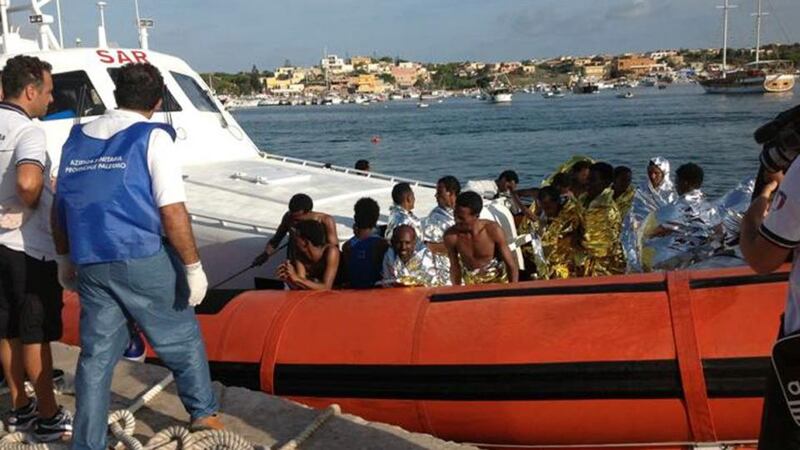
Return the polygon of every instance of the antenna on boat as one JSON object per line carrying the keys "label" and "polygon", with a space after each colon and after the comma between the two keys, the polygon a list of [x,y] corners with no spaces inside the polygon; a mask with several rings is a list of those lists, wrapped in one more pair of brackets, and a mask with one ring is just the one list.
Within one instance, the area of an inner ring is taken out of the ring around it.
{"label": "antenna on boat", "polygon": [[43,13],[42,8],[52,0],[32,0],[30,6],[26,7],[9,8],[8,12],[16,12],[30,9],[31,13],[28,17],[31,24],[38,26],[40,38],[40,49],[44,51],[61,48],[61,43],[57,40],[50,27],[50,24],[54,23],[54,18],[50,15]]}
{"label": "antenna on boat", "polygon": [[8,43],[9,35],[8,10],[10,4],[10,0],[0,0],[0,18],[2,29],[3,53],[9,53],[9,47]]}
{"label": "antenna on boat", "polygon": [[762,11],[762,0],[758,0],[757,5],[757,12],[750,15],[756,17],[756,57],[755,62],[757,66],[760,61],[761,33],[762,17],[769,15],[769,13]]}
{"label": "antenna on boat", "polygon": [[104,10],[107,2],[103,1],[99,1],[97,4],[99,10],[100,18],[100,23],[98,27],[98,47],[103,48],[108,46],[107,41],[105,26]]}
{"label": "antenna on boat", "polygon": [[59,40],[59,44],[61,48],[64,48],[63,35],[63,27],[61,9],[60,4],[60,0],[56,0],[56,11],[58,24]]}
{"label": "antenna on boat", "polygon": [[725,0],[723,6],[717,6],[718,9],[724,9],[723,22],[723,60],[722,77],[726,79],[727,61],[727,55],[728,33],[729,10],[739,7],[736,5],[730,5],[729,0]]}
{"label": "antenna on boat", "polygon": [[135,5],[136,19],[140,48],[144,50],[149,50],[148,29],[154,27],[154,21],[151,19],[141,18],[140,13],[139,4],[138,0],[134,0]]}

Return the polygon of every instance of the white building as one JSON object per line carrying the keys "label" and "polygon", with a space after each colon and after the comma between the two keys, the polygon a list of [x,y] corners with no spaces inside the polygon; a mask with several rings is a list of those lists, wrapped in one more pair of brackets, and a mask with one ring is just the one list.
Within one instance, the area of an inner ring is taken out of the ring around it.
{"label": "white building", "polygon": [[649,53],[649,57],[655,61],[660,61],[670,57],[678,56],[678,51],[674,50],[660,50]]}
{"label": "white building", "polygon": [[344,73],[349,73],[354,71],[353,65],[349,64],[345,64],[345,60],[335,55],[328,55],[321,59],[320,65],[323,71],[327,71],[331,73],[337,74]]}

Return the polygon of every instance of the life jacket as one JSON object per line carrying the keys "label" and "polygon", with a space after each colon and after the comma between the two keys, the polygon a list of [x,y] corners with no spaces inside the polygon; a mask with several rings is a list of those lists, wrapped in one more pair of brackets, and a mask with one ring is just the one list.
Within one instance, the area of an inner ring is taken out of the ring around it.
{"label": "life jacket", "polygon": [[146,122],[138,122],[106,139],[93,138],[84,133],[82,124],[74,126],[63,148],[57,182],[56,209],[59,222],[68,235],[72,261],[77,264],[89,264],[136,259],[151,256],[162,248],[162,228],[159,210],[154,199],[147,159],[150,136],[155,129],[163,129],[175,140],[176,132],[170,125]]}

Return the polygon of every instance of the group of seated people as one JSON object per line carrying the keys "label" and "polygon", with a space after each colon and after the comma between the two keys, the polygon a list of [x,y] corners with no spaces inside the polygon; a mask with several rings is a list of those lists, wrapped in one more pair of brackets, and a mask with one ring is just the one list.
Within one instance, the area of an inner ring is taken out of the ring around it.
{"label": "group of seated people", "polygon": [[[647,167],[647,178],[639,187],[633,187],[631,168],[576,157],[564,164],[538,188],[520,189],[518,175],[512,171],[505,171],[495,180],[469,181],[463,193],[460,182],[452,175],[438,179],[436,187],[437,206],[422,220],[414,214],[415,194],[408,182],[394,185],[387,225],[379,228],[380,207],[373,198],[361,198],[354,205],[353,236],[340,247],[334,219],[325,213],[314,211],[312,198],[304,194],[293,195],[279,228],[255,263],[277,252],[284,237],[288,234],[287,260],[278,267],[277,276],[291,289],[372,288],[378,286],[442,286],[516,282],[521,279],[549,279],[619,274],[668,268],[668,264],[686,263],[689,259],[677,257],[680,251],[664,251],[661,247],[674,250],[683,245],[703,246],[714,236],[724,234],[722,215],[702,194],[703,170],[694,163],[683,164],[676,172],[676,184],[671,181],[669,161],[661,157],[652,158]],[[526,268],[521,272],[503,229],[497,222],[479,218],[486,200],[504,203],[514,216],[518,234],[532,237],[522,249]],[[696,234],[702,236],[695,242],[686,241]]]}
{"label": "group of seated people", "polygon": [[[709,264],[729,265],[742,262],[733,248],[738,241],[738,226],[752,193],[754,179],[747,180],[717,202],[708,201],[701,189],[704,179],[703,169],[695,163],[682,164],[676,171],[674,185],[671,178],[669,160],[656,156],[648,162],[646,179],[637,187],[632,184],[632,170],[624,166],[613,167],[605,162],[592,162],[587,158],[576,158],[568,162],[540,188],[535,191],[536,200],[523,213],[518,232],[534,234],[534,245],[523,249],[531,278],[548,279],[609,275],[684,268]],[[509,196],[512,207],[521,203],[518,193],[511,191]],[[709,262],[714,258],[722,255],[730,258]]]}

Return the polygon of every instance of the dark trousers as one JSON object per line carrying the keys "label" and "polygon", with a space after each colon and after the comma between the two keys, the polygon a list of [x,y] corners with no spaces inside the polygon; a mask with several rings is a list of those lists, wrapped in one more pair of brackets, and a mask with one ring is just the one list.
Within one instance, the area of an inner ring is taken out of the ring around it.
{"label": "dark trousers", "polygon": [[[762,415],[761,428],[758,445],[758,450],[800,450],[800,427],[794,421],[791,415],[775,371],[771,366],[768,374]],[[779,339],[784,336],[782,319],[779,334]]]}

